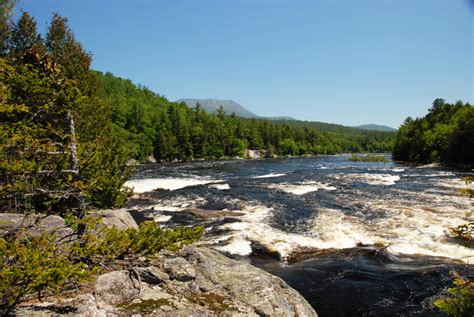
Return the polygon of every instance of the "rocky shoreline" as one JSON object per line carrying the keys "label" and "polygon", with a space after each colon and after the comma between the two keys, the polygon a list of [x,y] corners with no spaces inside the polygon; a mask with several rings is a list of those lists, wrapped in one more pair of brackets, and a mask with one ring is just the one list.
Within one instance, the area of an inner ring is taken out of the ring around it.
{"label": "rocky shoreline", "polygon": [[[141,258],[133,262],[102,274],[94,281],[74,292],[44,298],[42,302],[34,299],[20,303],[12,313],[13,315],[30,316],[70,315],[93,316],[215,316],[317,316],[316,312],[300,294],[289,286],[281,279],[249,264],[229,258],[215,250],[205,247],[194,247],[190,246],[174,253],[168,251],[162,252],[151,258]],[[126,211],[99,211],[96,215],[102,217],[104,224],[124,228],[137,225]],[[68,234],[64,226],[64,220],[57,216],[49,216],[35,219],[34,227],[46,231],[61,229]],[[0,233],[8,232],[26,221],[24,215],[0,214]]]}

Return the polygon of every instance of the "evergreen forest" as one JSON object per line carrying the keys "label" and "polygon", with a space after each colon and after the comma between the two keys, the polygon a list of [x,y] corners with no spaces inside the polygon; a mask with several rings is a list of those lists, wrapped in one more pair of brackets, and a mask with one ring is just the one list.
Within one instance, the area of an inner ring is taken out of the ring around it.
{"label": "evergreen forest", "polygon": [[112,120],[117,134],[127,141],[137,160],[142,161],[153,153],[155,158],[160,161],[207,159],[216,159],[244,157],[246,149],[256,149],[265,150],[268,157],[326,154],[334,154],[344,152],[389,152],[392,148],[394,133],[362,130],[333,124],[292,120],[273,120],[244,118],[226,114],[221,107],[216,114],[210,114],[204,111],[200,105],[190,108],[184,103],[174,103],[144,87],[134,84],[130,81],[113,76],[110,72],[104,74],[96,71],[100,84],[99,95],[112,106]]}
{"label": "evergreen forest", "polygon": [[410,161],[420,163],[425,163],[440,162],[453,165],[463,165],[469,167],[474,165],[474,107],[468,103],[464,103],[460,101],[453,104],[447,103],[442,99],[436,99],[426,115],[424,117],[414,119],[408,117],[398,131],[396,137],[395,144],[393,150],[393,156],[395,160]]}

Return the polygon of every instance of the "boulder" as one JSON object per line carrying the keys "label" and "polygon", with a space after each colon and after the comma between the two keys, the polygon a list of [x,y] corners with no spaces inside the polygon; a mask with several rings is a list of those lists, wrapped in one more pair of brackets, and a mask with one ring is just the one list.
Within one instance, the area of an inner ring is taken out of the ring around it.
{"label": "boulder", "polygon": [[245,215],[244,213],[235,211],[221,210],[207,210],[196,208],[190,208],[174,213],[186,213],[191,215],[199,219],[221,218],[228,217],[237,217]]}
{"label": "boulder", "polygon": [[19,229],[19,227],[23,224],[25,219],[25,215],[23,214],[1,213],[0,214],[0,236],[2,236],[9,232],[15,231]]}
{"label": "boulder", "polygon": [[317,316],[316,312],[300,294],[286,284],[283,280],[249,264],[230,259],[216,251],[211,249],[191,247],[187,248],[180,252],[181,256],[194,266],[196,272],[203,277],[195,281],[212,281],[216,289],[220,291],[225,292],[227,296],[237,301],[241,305],[251,307],[254,313],[261,316]]}
{"label": "boulder", "polygon": [[185,259],[181,257],[175,257],[177,258],[165,259],[163,265],[164,270],[169,276],[171,280],[186,281],[190,281],[196,279],[196,273],[192,266]]}
{"label": "boulder", "polygon": [[49,216],[38,218],[35,226],[28,230],[28,234],[35,235],[39,235],[45,232],[55,232],[60,240],[65,237],[73,235],[74,230],[70,228],[65,226],[65,222],[63,218],[59,216],[55,215],[49,215]]}
{"label": "boulder", "polygon": [[244,156],[250,159],[258,159],[266,157],[267,153],[267,151],[266,150],[254,149],[248,149],[247,151],[246,149]]}
{"label": "boulder", "polygon": [[9,232],[19,231],[20,227],[26,228],[26,233],[31,236],[36,236],[45,232],[48,233],[56,233],[59,239],[69,236],[73,234],[73,230],[65,226],[65,222],[63,218],[56,215],[28,214],[22,214],[0,213],[0,236],[2,236]]}
{"label": "boulder", "polygon": [[138,226],[136,222],[129,212],[125,209],[108,209],[106,210],[100,210],[89,212],[88,215],[94,217],[98,217],[102,218],[102,224],[108,227],[112,227],[114,226],[119,229],[138,228]]}
{"label": "boulder", "polygon": [[131,273],[126,270],[120,270],[118,271],[113,271],[99,276],[96,283],[94,295],[99,306],[116,305],[129,301],[140,293],[139,286],[139,282],[135,279],[131,277]]}
{"label": "boulder", "polygon": [[136,270],[138,273],[141,280],[142,281],[151,285],[159,284],[164,282],[170,280],[170,278],[168,274],[164,272],[160,269],[154,266],[149,266],[151,267],[141,268],[137,268]]}

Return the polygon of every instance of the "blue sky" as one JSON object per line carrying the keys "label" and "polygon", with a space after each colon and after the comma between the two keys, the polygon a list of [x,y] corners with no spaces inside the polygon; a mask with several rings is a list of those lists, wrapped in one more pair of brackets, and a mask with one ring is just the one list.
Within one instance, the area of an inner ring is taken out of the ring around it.
{"label": "blue sky", "polygon": [[19,0],[16,13],[24,9],[36,18],[40,30],[44,33],[53,11],[66,16],[76,37],[93,56],[93,69],[108,71],[146,86],[171,100],[182,98],[206,98],[231,99],[243,105],[251,111],[261,116],[291,116],[298,119],[353,125],[375,123],[398,127],[407,116],[415,117],[424,115],[434,99],[439,97],[451,102],[458,100],[473,103],[473,74],[474,0],[263,0],[133,0]]}

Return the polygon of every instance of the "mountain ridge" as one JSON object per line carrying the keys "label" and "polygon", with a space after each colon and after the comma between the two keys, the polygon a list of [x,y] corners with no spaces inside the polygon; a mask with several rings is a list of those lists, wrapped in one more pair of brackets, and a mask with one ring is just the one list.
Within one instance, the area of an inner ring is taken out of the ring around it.
{"label": "mountain ridge", "polygon": [[178,103],[184,102],[189,108],[194,108],[198,102],[204,110],[209,113],[213,113],[217,112],[218,108],[222,106],[226,114],[231,115],[229,114],[235,113],[235,115],[246,118],[257,118],[261,117],[257,115],[236,102],[232,100],[211,99],[211,98],[206,99],[188,98],[183,98],[176,101]]}
{"label": "mountain ridge", "polygon": [[270,119],[268,120],[296,120],[293,118],[288,116],[270,117],[265,117],[257,115],[238,103],[232,100],[227,100],[207,98],[208,99],[186,98],[181,99],[174,101],[178,103],[184,102],[189,108],[194,108],[198,102],[204,110],[209,113],[216,113],[219,107],[222,106],[226,114],[230,115],[233,113],[237,116],[245,118]]}
{"label": "mountain ridge", "polygon": [[394,132],[398,130],[396,129],[385,125],[373,124],[366,124],[362,125],[356,126],[351,126],[354,128],[366,130],[379,131],[390,132]]}
{"label": "mountain ridge", "polygon": [[[232,100],[218,99],[208,98],[204,99],[192,98],[182,98],[175,101],[177,103],[184,102],[189,108],[194,108],[198,102],[203,110],[209,113],[213,114],[217,112],[220,106],[222,106],[225,113],[228,115],[234,114],[240,117],[247,118],[266,119],[276,121],[300,121],[304,122],[304,120],[298,120],[288,116],[268,117],[260,116],[252,112],[240,104]],[[398,130],[385,125],[373,124],[368,124],[356,126],[343,126],[345,125],[318,122],[314,121],[313,123],[322,126],[330,127],[333,125],[339,127],[339,126],[356,129],[374,131],[393,132]]]}

